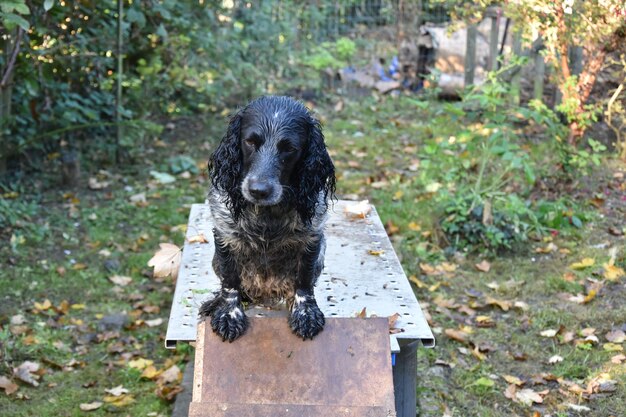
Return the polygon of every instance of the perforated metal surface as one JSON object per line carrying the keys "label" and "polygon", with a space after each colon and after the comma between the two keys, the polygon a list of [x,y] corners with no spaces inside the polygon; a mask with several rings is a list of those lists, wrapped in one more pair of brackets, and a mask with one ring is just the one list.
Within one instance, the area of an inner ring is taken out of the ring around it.
{"label": "perforated metal surface", "polygon": [[[327,317],[353,317],[366,308],[367,316],[387,317],[396,313],[401,314],[395,326],[404,331],[390,336],[402,340],[420,340],[425,347],[434,347],[434,338],[375,209],[364,219],[350,219],[345,214],[345,206],[354,203],[340,200],[331,208],[326,230],[327,244],[324,270],[317,283],[315,293],[319,306]],[[187,234],[188,238],[203,233],[210,243],[185,243],[183,256],[166,336],[166,347],[173,348],[178,341],[194,341],[196,337],[197,315],[198,308],[219,286],[219,280],[212,270],[211,262],[214,251],[209,205],[196,204],[192,206]]]}

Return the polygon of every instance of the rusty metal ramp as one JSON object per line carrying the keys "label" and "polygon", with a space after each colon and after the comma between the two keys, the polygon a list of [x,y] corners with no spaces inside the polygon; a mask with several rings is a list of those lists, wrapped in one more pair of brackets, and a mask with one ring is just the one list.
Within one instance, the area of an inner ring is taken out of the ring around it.
{"label": "rusty metal ramp", "polygon": [[396,416],[387,318],[328,318],[324,330],[312,341],[304,341],[292,334],[285,317],[251,317],[249,329],[244,336],[232,343],[224,342],[210,330],[210,324],[202,322],[198,325],[193,392],[193,398],[189,411],[189,417],[391,417]]}

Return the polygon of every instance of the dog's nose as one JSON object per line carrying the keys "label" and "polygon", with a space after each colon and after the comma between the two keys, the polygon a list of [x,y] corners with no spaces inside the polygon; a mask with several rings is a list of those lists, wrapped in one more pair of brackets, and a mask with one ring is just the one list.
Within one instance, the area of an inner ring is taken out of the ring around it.
{"label": "dog's nose", "polygon": [[251,178],[248,185],[249,191],[252,196],[256,199],[260,200],[265,199],[271,195],[272,191],[272,186],[267,182],[262,180],[256,179]]}

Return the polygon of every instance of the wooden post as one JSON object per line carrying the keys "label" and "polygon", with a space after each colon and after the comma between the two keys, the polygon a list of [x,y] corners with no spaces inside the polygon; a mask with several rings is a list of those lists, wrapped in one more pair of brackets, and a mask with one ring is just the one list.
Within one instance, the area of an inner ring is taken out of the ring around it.
{"label": "wooden post", "polygon": [[[23,29],[18,27],[8,34],[0,38],[0,45],[4,60],[4,66],[0,68],[0,139],[2,139],[2,133],[5,124],[11,115],[11,105],[13,82],[18,53],[19,53]],[[11,154],[11,144],[5,143],[0,151],[0,175],[4,174],[7,169],[7,159]]]}
{"label": "wooden post", "polygon": [[537,49],[535,58],[534,62],[535,66],[534,93],[533,94],[534,99],[543,101],[544,80],[545,74],[545,63],[543,55],[541,53],[542,47]]}
{"label": "wooden post", "polygon": [[117,89],[116,96],[116,109],[115,113],[116,131],[116,147],[115,152],[116,158],[116,162],[120,163],[122,156],[121,148],[122,136],[121,116],[122,98],[122,89],[123,67],[123,1],[125,0],[117,0],[118,10],[117,28],[118,32],[117,43],[117,74],[116,85]]}
{"label": "wooden post", "polygon": [[498,62],[497,62],[499,47],[498,43],[499,39],[500,13],[500,9],[496,9],[491,18],[490,42],[489,47],[490,51],[489,60],[490,58],[489,67],[490,71],[496,71],[498,66]]}
{"label": "wooden post", "polygon": [[[517,67],[516,71],[511,80],[511,100],[514,105],[519,105],[520,101],[521,85],[521,79],[522,67]],[[512,47],[512,52],[515,57],[520,57],[522,53],[521,33],[517,31],[513,32]]]}
{"label": "wooden post", "polygon": [[465,78],[464,79],[464,83],[465,87],[473,85],[474,81],[476,58],[476,50],[477,30],[477,26],[472,24],[467,27],[467,34],[466,53],[464,71]]}

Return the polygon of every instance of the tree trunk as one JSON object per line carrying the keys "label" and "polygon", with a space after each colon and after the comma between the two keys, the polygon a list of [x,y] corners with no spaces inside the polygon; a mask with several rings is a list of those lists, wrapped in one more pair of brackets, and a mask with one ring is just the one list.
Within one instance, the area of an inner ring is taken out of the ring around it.
{"label": "tree trunk", "polygon": [[[598,75],[601,70],[607,55],[613,52],[622,45],[626,37],[626,20],[610,36],[603,45],[586,45],[585,50],[586,63],[578,79],[576,90],[578,101],[578,107],[576,110],[576,116],[582,115],[585,111],[584,106],[587,102],[589,98]],[[570,130],[568,140],[569,145],[576,145],[585,133],[585,128],[575,121],[569,124]]]}
{"label": "tree trunk", "polygon": [[2,131],[11,114],[11,103],[14,72],[18,53],[19,53],[21,39],[23,31],[21,28],[17,28],[7,36],[0,38],[0,44],[5,64],[1,69],[0,92],[0,142],[2,145],[0,148],[0,177],[6,172],[7,166],[7,160],[11,153],[11,148],[10,144],[5,142],[6,138],[2,137]]}

